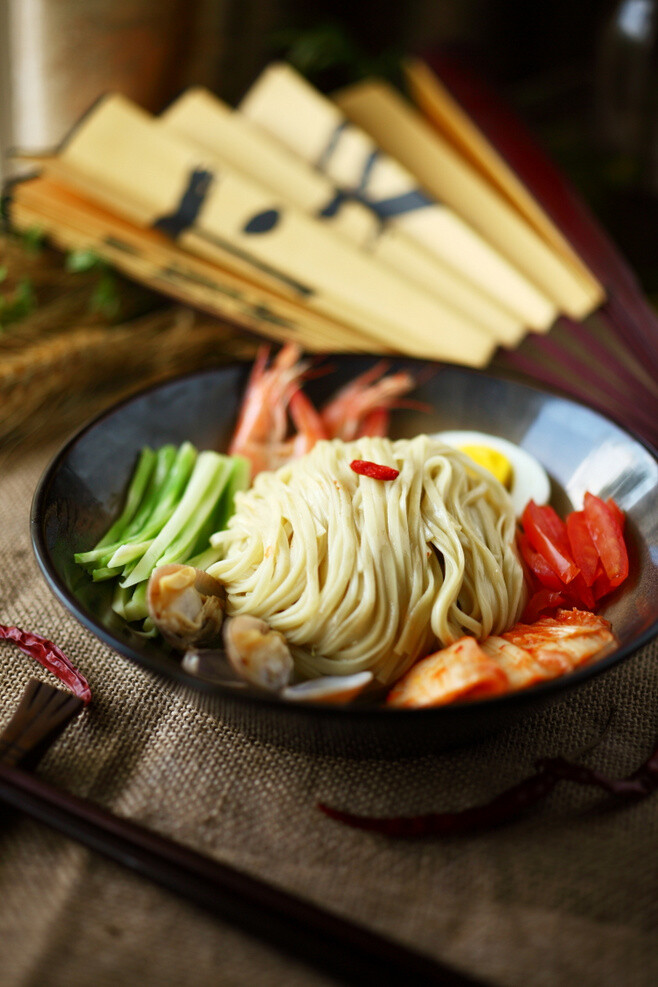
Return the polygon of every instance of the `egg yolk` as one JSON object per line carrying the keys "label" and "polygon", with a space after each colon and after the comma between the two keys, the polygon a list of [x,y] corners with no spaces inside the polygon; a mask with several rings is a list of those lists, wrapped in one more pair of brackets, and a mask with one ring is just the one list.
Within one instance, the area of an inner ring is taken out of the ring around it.
{"label": "egg yolk", "polygon": [[512,466],[510,462],[500,451],[481,445],[466,445],[459,448],[467,455],[479,465],[485,468],[494,475],[496,479],[508,489],[510,489],[512,481]]}

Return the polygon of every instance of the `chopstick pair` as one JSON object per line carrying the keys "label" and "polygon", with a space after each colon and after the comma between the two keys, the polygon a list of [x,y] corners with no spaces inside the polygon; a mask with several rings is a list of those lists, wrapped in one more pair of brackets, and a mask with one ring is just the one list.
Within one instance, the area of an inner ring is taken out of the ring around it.
{"label": "chopstick pair", "polygon": [[16,766],[34,750],[59,731],[79,709],[80,701],[44,683],[30,683],[22,702],[9,725],[0,734],[0,801],[112,860],[123,865],[283,951],[349,983],[437,985],[455,987],[482,987],[482,982],[259,879],[243,873],[60,789]]}

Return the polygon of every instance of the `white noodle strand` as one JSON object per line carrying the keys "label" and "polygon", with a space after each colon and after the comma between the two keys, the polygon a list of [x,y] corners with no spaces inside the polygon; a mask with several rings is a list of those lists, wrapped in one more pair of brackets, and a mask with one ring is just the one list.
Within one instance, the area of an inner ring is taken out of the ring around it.
{"label": "white noodle strand", "polygon": [[[227,530],[212,537],[212,543],[221,547],[225,556],[208,570],[226,585],[228,614],[249,613],[262,618],[288,638],[300,676],[309,677],[371,671],[383,685],[394,681],[421,656],[468,633],[480,638],[505,630],[517,620],[524,602],[523,572],[514,547],[515,515],[508,493],[487,471],[475,465],[464,454],[423,434],[410,440],[361,439],[348,443],[337,440],[319,442],[310,453],[273,472],[260,472],[250,490],[236,496],[236,509]],[[356,474],[349,465],[356,458],[399,469],[396,480],[380,480]]]}

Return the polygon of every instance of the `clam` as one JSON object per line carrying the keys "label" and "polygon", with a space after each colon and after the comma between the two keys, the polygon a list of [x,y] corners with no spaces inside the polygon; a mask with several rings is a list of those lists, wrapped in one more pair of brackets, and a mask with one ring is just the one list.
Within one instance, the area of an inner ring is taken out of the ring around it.
{"label": "clam", "polygon": [[355,698],[374,680],[371,672],[365,671],[343,676],[323,676],[284,688],[281,694],[284,699],[300,702],[336,704],[346,704]]}
{"label": "clam", "polygon": [[236,672],[223,649],[217,649],[189,648],[184,655],[180,664],[183,670],[197,678],[212,684],[234,689],[243,690],[248,688],[249,684],[245,678]]}
{"label": "clam", "polygon": [[264,620],[250,615],[238,615],[225,620],[223,636],[227,656],[235,671],[250,683],[262,689],[278,692],[287,686],[293,671],[293,660],[284,636],[270,627]]}
{"label": "clam", "polygon": [[165,640],[177,649],[184,650],[194,646],[209,645],[219,642],[224,615],[225,593],[223,585],[207,573],[185,564],[168,564],[156,568],[150,576],[147,591],[147,600],[149,615]]}

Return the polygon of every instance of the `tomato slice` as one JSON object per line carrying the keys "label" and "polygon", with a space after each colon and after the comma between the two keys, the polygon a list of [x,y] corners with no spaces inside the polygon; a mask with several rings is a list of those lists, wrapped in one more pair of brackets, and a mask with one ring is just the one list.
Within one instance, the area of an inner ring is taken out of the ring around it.
{"label": "tomato slice", "polygon": [[587,585],[581,572],[568,585],[564,587],[564,593],[572,603],[582,609],[593,610],[596,604],[596,600],[593,588]]}
{"label": "tomato slice", "polygon": [[522,516],[523,529],[533,548],[542,555],[555,574],[566,584],[573,580],[580,571],[572,558],[565,524],[550,505],[538,506],[532,499],[526,507]]}
{"label": "tomato slice", "polygon": [[608,577],[600,564],[592,589],[594,596],[597,601],[611,592],[614,587],[612,586]]}
{"label": "tomato slice", "polygon": [[558,576],[548,564],[543,556],[532,547],[527,536],[523,532],[519,532],[517,540],[522,557],[531,573],[538,581],[541,585],[555,591],[560,591],[564,585]]}
{"label": "tomato slice", "polygon": [[622,532],[620,529],[618,519],[613,509],[599,497],[587,492],[584,497],[584,512],[589,532],[599,555],[603,568],[612,588],[619,586],[628,575],[629,567],[628,555]]}
{"label": "tomato slice", "polygon": [[613,498],[607,498],[606,504],[610,510],[611,513],[617,522],[620,530],[623,533],[625,522],[625,513],[616,503]]}
{"label": "tomato slice", "polygon": [[543,587],[535,592],[528,601],[521,617],[521,623],[532,624],[542,615],[564,606],[567,602],[564,596],[553,590]]}
{"label": "tomato slice", "polygon": [[590,534],[584,511],[574,511],[566,517],[566,527],[568,539],[574,561],[580,570],[586,586],[591,587],[595,580],[599,563],[599,554]]}

